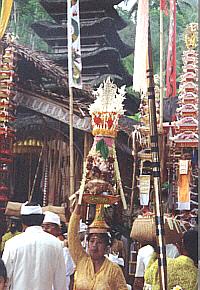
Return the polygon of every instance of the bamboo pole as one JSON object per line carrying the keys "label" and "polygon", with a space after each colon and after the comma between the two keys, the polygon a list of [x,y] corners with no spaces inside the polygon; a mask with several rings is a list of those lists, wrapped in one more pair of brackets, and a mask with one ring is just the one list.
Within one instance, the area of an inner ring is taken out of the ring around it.
{"label": "bamboo pole", "polygon": [[89,137],[87,132],[84,132],[84,153],[83,157],[84,161],[86,160],[89,150]]}
{"label": "bamboo pole", "polygon": [[46,138],[45,137],[44,143],[44,147],[43,168],[44,168],[43,171],[43,180],[44,178],[43,185],[43,206],[46,206],[47,205],[48,197],[47,198],[49,187],[49,174],[48,157],[48,147]]}
{"label": "bamboo pole", "polygon": [[73,91],[72,87],[69,87],[69,96],[70,100],[69,105],[69,133],[70,155],[70,197],[74,192],[74,157],[73,134]]}
{"label": "bamboo pole", "polygon": [[148,61],[149,67],[147,71],[148,87],[148,101],[149,113],[150,133],[152,161],[153,179],[154,184],[155,200],[155,220],[156,232],[158,251],[158,261],[159,269],[160,285],[160,289],[167,290],[167,273],[166,254],[166,250],[164,238],[164,229],[163,210],[161,200],[161,193],[160,170],[160,163],[159,154],[158,139],[158,135],[156,115],[155,95],[154,86],[153,71],[152,52],[151,43],[150,26],[149,22],[148,45]]}
{"label": "bamboo pole", "polygon": [[73,139],[73,93],[72,82],[70,85],[71,80],[73,80],[73,76],[72,67],[73,66],[72,59],[72,25],[70,12],[71,10],[71,4],[72,4],[70,0],[68,0],[67,3],[68,20],[67,24],[68,42],[68,70],[69,98],[69,141],[70,161],[70,175],[69,173],[70,179],[70,196],[74,194],[74,151],[73,146],[74,148]]}
{"label": "bamboo pole", "polygon": [[130,208],[130,212],[131,222],[132,222],[133,209],[134,197],[134,192],[136,188],[137,184],[136,173],[138,163],[138,159],[139,143],[137,139],[137,129],[134,129],[136,130],[132,132],[132,136],[133,144],[132,148],[133,164],[132,182],[131,200]]}
{"label": "bamboo pole", "polygon": [[31,190],[31,186],[32,180],[31,182],[32,178],[32,154],[30,151],[30,155],[27,157],[29,157],[28,161],[29,163],[28,168],[29,166],[29,174],[28,189],[28,200],[30,200]]}
{"label": "bamboo pole", "polygon": [[163,126],[163,90],[164,92],[163,83],[163,12],[160,8],[160,131],[162,134]]}
{"label": "bamboo pole", "polygon": [[[163,74],[164,66],[163,51],[164,43],[163,30],[164,32],[163,25],[163,10],[160,9],[160,116],[159,124],[160,142],[161,147],[164,142],[163,133],[163,113],[164,115],[163,107],[164,89]],[[164,151],[162,149],[161,154],[161,174],[162,172],[161,180],[163,180],[163,174],[164,166],[163,162],[164,158],[163,153],[164,155]]]}

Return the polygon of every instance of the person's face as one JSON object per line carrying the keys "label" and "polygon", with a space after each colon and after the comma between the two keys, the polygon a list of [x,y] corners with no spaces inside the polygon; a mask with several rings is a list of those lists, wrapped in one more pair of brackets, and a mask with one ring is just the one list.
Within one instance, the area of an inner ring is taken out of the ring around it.
{"label": "person's face", "polygon": [[0,290],[5,290],[7,285],[7,282],[4,277],[0,277]]}
{"label": "person's face", "polygon": [[93,260],[97,260],[102,258],[105,254],[107,246],[105,243],[105,241],[101,238],[101,234],[92,234],[89,240],[88,246],[88,250],[90,255]]}
{"label": "person's face", "polygon": [[43,223],[42,226],[43,230],[48,233],[55,236],[56,237],[59,235],[60,231],[60,229],[58,225],[53,223]]}

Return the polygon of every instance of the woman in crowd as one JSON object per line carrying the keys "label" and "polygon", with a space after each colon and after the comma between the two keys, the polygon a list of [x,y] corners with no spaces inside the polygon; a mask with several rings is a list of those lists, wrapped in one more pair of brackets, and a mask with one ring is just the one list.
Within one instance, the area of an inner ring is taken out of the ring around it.
{"label": "woman in crowd", "polygon": [[111,262],[105,256],[107,249],[110,244],[110,240],[108,234],[104,232],[99,232],[94,233],[89,230],[88,241],[88,253],[86,253],[81,244],[79,237],[79,233],[80,212],[81,206],[77,205],[71,217],[69,224],[68,235],[69,249],[72,257],[76,265],[76,271],[74,279],[74,290],[127,290],[126,282],[124,277],[122,271],[118,265]]}
{"label": "woman in crowd", "polygon": [[[167,280],[168,289],[172,289],[178,286],[182,289],[193,290],[198,290],[198,283],[197,279],[198,271],[197,265],[198,253],[198,232],[194,230],[190,230],[185,232],[183,236],[182,242],[180,246],[180,250],[181,255],[178,257],[173,259],[167,258],[167,274],[168,282]],[[158,260],[154,261],[150,261],[148,266],[145,272],[145,289],[149,289],[158,290],[160,289],[158,267]]]}

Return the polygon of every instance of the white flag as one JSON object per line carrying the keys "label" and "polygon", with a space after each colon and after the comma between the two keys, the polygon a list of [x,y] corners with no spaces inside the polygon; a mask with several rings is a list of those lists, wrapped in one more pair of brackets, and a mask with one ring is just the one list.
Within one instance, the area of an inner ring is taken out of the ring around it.
{"label": "white flag", "polygon": [[143,94],[147,94],[147,84],[148,52],[148,36],[149,14],[149,0],[139,0],[138,6],[137,17],[136,36],[135,41],[134,62],[133,86],[133,90],[140,92]]}
{"label": "white flag", "polygon": [[67,28],[68,38],[68,77],[69,87],[73,87],[77,88],[82,89],[82,80],[81,75],[82,67],[81,56],[80,35],[80,30],[79,9],[79,0],[67,0],[68,6],[67,4],[68,22]]}

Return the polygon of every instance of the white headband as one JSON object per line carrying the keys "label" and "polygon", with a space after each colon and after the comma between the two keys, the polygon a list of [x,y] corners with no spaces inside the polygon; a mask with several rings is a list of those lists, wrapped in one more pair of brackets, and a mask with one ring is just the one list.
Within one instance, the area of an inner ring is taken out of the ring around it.
{"label": "white headband", "polygon": [[42,214],[42,207],[40,205],[32,206],[25,206],[29,203],[27,202],[23,204],[22,203],[21,209],[21,213],[20,211],[21,215],[39,214]]}

